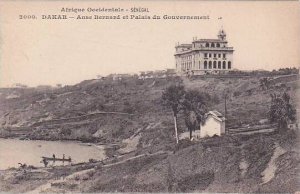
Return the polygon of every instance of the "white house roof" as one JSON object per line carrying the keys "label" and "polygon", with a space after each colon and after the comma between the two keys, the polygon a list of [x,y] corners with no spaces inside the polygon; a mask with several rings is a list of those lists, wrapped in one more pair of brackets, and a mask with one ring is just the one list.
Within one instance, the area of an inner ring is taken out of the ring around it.
{"label": "white house roof", "polygon": [[214,111],[210,111],[207,113],[207,117],[211,115],[212,117],[221,122],[225,121],[225,117],[219,112],[215,110]]}

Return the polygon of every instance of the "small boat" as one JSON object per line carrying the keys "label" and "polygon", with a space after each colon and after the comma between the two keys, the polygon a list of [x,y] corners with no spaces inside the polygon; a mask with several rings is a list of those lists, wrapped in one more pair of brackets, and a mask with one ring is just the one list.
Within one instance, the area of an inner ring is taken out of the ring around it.
{"label": "small boat", "polygon": [[46,157],[41,157],[44,159],[50,161],[64,161],[71,162],[71,158],[60,158]]}

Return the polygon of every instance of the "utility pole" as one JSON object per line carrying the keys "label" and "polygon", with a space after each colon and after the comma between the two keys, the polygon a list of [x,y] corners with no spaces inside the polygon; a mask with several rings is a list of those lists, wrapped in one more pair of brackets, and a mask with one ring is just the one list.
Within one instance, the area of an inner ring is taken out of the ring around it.
{"label": "utility pole", "polygon": [[225,111],[225,116],[224,114],[225,120],[225,127],[224,125],[225,129],[225,134],[229,134],[228,133],[226,129],[226,125],[227,113],[227,90],[226,89],[224,90],[225,94],[224,96],[225,102],[225,107],[224,105]]}

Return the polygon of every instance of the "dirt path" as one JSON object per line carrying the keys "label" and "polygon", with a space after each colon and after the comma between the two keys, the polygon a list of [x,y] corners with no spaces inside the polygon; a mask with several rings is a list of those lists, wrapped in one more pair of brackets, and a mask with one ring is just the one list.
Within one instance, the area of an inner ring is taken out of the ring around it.
{"label": "dirt path", "polygon": [[246,160],[245,157],[244,145],[245,146],[244,144],[240,147],[241,151],[241,159],[239,164],[239,168],[241,171],[241,175],[240,173],[241,178],[244,178],[248,170],[249,164]]}
{"label": "dirt path", "polygon": [[273,155],[270,160],[266,168],[262,173],[262,181],[264,181],[260,184],[265,184],[273,179],[275,175],[276,169],[277,171],[276,160],[278,157],[286,152],[286,150],[281,147],[277,142],[275,145],[275,149]]}

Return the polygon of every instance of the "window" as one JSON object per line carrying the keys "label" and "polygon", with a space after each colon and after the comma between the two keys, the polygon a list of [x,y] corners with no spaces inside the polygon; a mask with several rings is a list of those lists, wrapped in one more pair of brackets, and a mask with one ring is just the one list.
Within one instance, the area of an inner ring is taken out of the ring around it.
{"label": "window", "polygon": [[226,69],[226,63],[227,62],[223,61],[223,69]]}
{"label": "window", "polygon": [[209,53],[209,57],[211,57],[211,53]]}
{"label": "window", "polygon": [[214,58],[216,58],[216,54],[214,54]]}
{"label": "window", "polygon": [[223,57],[224,58],[226,58],[226,54],[224,52]]}
{"label": "window", "polygon": [[228,69],[231,69],[231,61],[228,61]]}
{"label": "window", "polygon": [[207,57],[207,53],[204,53],[204,57]]}
{"label": "window", "polygon": [[213,43],[211,43],[211,47],[213,47],[214,49],[215,45],[214,43]]}
{"label": "window", "polygon": [[209,69],[212,69],[212,63],[213,62],[209,61]]}
{"label": "window", "polygon": [[215,45],[218,47],[220,47],[220,44],[218,43]]}
{"label": "window", "polygon": [[221,58],[221,54],[218,54],[218,57]]}
{"label": "window", "polygon": [[205,46],[208,47],[209,47],[209,43],[206,43]]}
{"label": "window", "polygon": [[213,68],[216,69],[216,61],[214,61],[213,64]]}
{"label": "window", "polygon": [[207,69],[207,61],[204,61],[204,69]]}
{"label": "window", "polygon": [[221,69],[221,61],[218,61],[218,69]]}

